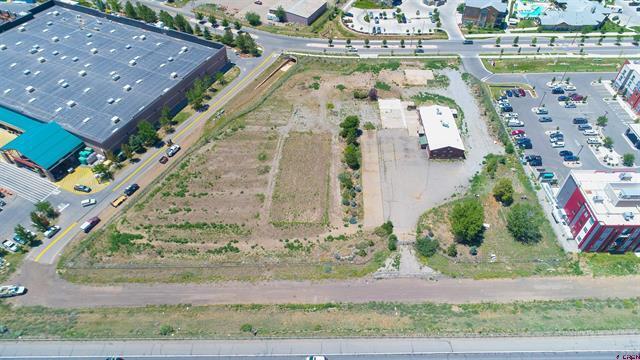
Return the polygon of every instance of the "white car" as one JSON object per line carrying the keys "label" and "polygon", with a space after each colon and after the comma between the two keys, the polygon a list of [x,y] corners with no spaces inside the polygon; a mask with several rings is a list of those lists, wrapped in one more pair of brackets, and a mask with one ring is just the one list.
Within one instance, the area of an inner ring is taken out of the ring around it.
{"label": "white car", "polygon": [[512,127],[522,127],[524,126],[524,122],[520,121],[521,120],[512,119],[507,122],[507,126]]}
{"label": "white car", "polygon": [[598,132],[596,130],[592,129],[587,129],[583,131],[583,135],[588,136],[597,136],[598,134]]}
{"label": "white car", "polygon": [[18,244],[11,240],[5,240],[2,242],[2,246],[9,251],[14,253],[20,250],[20,246]]}
{"label": "white car", "polygon": [[552,142],[552,147],[555,148],[563,148],[565,146],[565,142],[563,141],[554,141],[556,142]]}
{"label": "white car", "polygon": [[565,91],[576,91],[576,87],[573,85],[567,84],[562,86]]}
{"label": "white car", "polygon": [[306,357],[306,360],[328,360],[327,357],[319,355],[311,355]]}
{"label": "white car", "polygon": [[518,113],[517,113],[511,112],[513,113],[507,113],[504,115],[506,119],[518,119],[519,116]]}
{"label": "white car", "polygon": [[602,143],[602,141],[597,137],[591,137],[587,138],[587,144],[594,145],[601,145]]}
{"label": "white car", "polygon": [[166,152],[166,153],[168,157],[172,157],[181,149],[179,145],[178,144],[174,144],[168,148]]}
{"label": "white car", "polygon": [[96,204],[97,202],[97,200],[93,198],[89,198],[91,199],[86,199],[81,201],[81,205],[84,207],[92,206]]}
{"label": "white car", "polygon": [[22,295],[26,293],[26,288],[22,286],[10,285],[6,285],[8,286],[1,286],[0,289],[0,298],[4,298]]}
{"label": "white car", "polygon": [[537,107],[533,108],[533,112],[534,111],[536,115],[546,115],[550,112],[544,107]]}

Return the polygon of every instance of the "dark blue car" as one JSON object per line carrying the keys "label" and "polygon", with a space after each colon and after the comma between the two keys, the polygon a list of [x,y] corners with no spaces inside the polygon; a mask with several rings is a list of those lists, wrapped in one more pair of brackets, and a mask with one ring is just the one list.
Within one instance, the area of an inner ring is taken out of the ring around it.
{"label": "dark blue car", "polygon": [[508,97],[512,97],[513,95],[512,91],[510,90],[506,90],[506,94]]}

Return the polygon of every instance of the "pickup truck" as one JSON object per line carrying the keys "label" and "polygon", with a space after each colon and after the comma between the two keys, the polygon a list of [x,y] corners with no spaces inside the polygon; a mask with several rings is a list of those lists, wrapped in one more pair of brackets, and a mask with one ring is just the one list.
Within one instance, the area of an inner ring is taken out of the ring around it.
{"label": "pickup truck", "polygon": [[6,285],[8,286],[1,286],[0,289],[0,298],[5,298],[17,296],[22,295],[26,293],[26,288],[22,286],[10,285]]}

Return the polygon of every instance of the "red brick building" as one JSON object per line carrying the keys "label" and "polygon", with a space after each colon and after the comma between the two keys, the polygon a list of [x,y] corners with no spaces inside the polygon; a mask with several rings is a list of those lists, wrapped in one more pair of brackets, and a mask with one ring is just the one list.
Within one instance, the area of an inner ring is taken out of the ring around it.
{"label": "red brick building", "polygon": [[620,253],[640,250],[640,211],[638,207],[640,203],[640,174],[633,172],[610,172],[583,170],[572,170],[556,196],[558,205],[566,215],[566,222],[580,250],[587,252],[605,252]]}
{"label": "red brick building", "polygon": [[462,18],[462,24],[465,25],[470,24],[479,27],[499,27],[504,22],[507,15],[507,3],[500,0],[467,0],[465,6]]}

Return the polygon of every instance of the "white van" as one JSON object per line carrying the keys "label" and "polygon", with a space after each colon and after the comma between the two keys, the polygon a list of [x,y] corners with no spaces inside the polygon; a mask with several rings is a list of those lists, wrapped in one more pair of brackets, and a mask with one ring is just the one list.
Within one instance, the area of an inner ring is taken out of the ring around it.
{"label": "white van", "polygon": [[92,199],[86,199],[81,201],[81,205],[84,207],[86,207],[94,205],[97,203],[96,199],[90,198]]}

